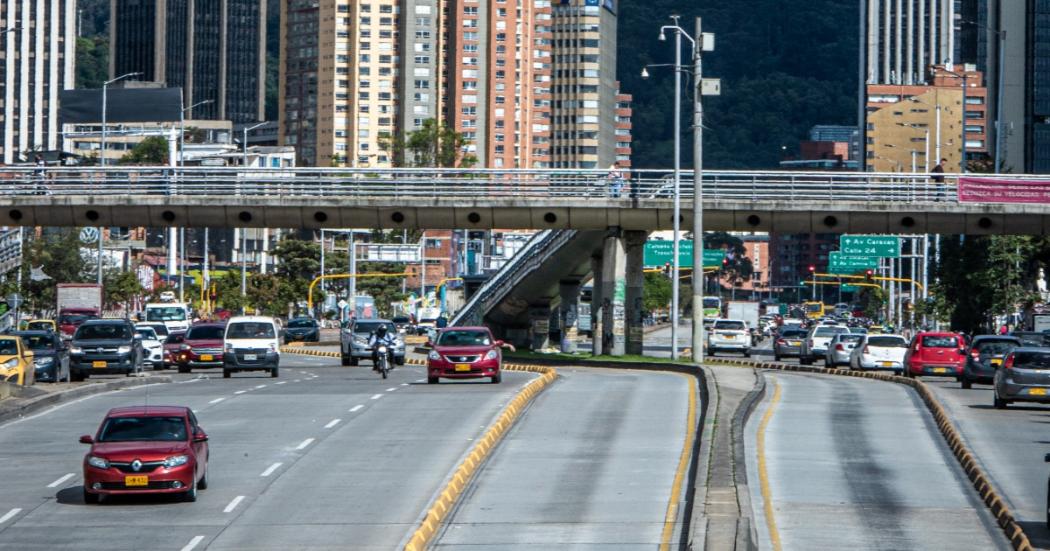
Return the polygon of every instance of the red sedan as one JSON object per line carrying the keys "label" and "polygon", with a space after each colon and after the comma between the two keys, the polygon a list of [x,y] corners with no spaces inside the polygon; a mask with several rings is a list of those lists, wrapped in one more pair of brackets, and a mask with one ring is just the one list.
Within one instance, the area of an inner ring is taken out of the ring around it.
{"label": "red sedan", "polygon": [[924,375],[945,376],[960,379],[966,362],[965,343],[961,335],[948,332],[920,332],[913,338],[905,357],[904,366],[904,376],[909,377]]}
{"label": "red sedan", "polygon": [[487,327],[456,327],[443,329],[438,333],[435,341],[429,344],[432,348],[427,360],[428,383],[437,384],[440,378],[461,379],[490,377],[492,383],[501,383],[501,347],[507,346],[513,348],[502,341],[495,340]]}
{"label": "red sedan", "polygon": [[163,343],[163,368],[166,369],[177,364],[177,358],[180,348],[184,341],[185,336],[185,332],[171,332]]}
{"label": "red sedan", "polygon": [[81,436],[79,442],[92,445],[84,460],[84,497],[86,503],[98,503],[102,497],[109,495],[151,493],[181,494],[185,501],[196,501],[198,489],[207,489],[208,438],[190,408],[178,406],[136,406],[111,409],[93,439],[90,435]]}
{"label": "red sedan", "polygon": [[175,357],[179,373],[187,373],[196,368],[222,368],[225,325],[220,323],[205,323],[194,325],[187,331]]}

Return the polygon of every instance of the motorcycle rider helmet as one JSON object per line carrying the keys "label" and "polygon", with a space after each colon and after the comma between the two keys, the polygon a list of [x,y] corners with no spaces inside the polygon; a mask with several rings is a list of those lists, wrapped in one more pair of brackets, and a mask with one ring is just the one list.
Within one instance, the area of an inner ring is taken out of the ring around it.
{"label": "motorcycle rider helmet", "polygon": [[376,333],[376,335],[381,338],[386,336],[387,328],[385,325],[381,325],[377,328]]}

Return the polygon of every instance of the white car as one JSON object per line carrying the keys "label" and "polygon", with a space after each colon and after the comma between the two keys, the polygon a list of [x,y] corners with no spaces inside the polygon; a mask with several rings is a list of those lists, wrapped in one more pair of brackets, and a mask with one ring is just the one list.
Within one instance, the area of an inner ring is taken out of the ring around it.
{"label": "white car", "polygon": [[800,364],[809,365],[818,359],[825,360],[826,356],[828,345],[834,336],[840,333],[848,333],[848,329],[844,326],[834,325],[819,325],[811,329],[803,343],[800,352]]}
{"label": "white car", "polygon": [[862,339],[862,335],[851,333],[840,333],[835,335],[829,343],[825,356],[825,364],[827,367],[848,366],[850,361],[850,356],[856,344]]}
{"label": "white car", "polygon": [[858,342],[850,356],[849,363],[851,369],[864,370],[889,369],[899,373],[903,371],[905,354],[908,350],[908,342],[903,336],[895,335],[862,335],[862,339]]}
{"label": "white car", "polygon": [[261,316],[237,316],[231,318],[227,323],[224,336],[223,377],[228,379],[234,371],[268,371],[272,377],[278,377],[280,357],[279,343],[280,331],[277,324],[273,318]]}
{"label": "white car", "polygon": [[744,357],[750,357],[751,341],[751,335],[746,322],[742,320],[716,319],[713,323],[708,335],[707,346],[708,354],[713,356],[718,352],[735,352],[742,353]]}
{"label": "white car", "polygon": [[135,327],[136,334],[140,339],[144,352],[144,364],[149,364],[153,370],[163,369],[163,344],[160,338],[152,327],[137,325]]}

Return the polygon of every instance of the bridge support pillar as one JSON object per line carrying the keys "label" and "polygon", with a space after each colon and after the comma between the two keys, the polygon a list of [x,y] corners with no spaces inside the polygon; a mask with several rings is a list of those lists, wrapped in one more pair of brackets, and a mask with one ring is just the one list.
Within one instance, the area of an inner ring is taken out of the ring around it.
{"label": "bridge support pillar", "polygon": [[566,353],[573,353],[576,349],[578,311],[577,309],[581,285],[580,281],[570,280],[560,282],[559,292],[560,298],[560,303],[558,311],[561,330],[561,352]]}
{"label": "bridge support pillar", "polygon": [[647,232],[641,231],[625,231],[622,239],[626,255],[625,274],[626,284],[625,305],[626,338],[625,353],[631,355],[643,355],[644,328],[643,319],[643,300],[644,282],[643,259],[644,247],[647,237]]}
{"label": "bridge support pillar", "polygon": [[623,240],[619,237],[620,232],[616,231],[607,236],[603,245],[602,272],[602,348],[601,353],[606,355],[621,356],[625,354],[626,336],[626,311],[625,307],[627,282],[626,277],[627,258]]}
{"label": "bridge support pillar", "polygon": [[596,255],[591,257],[592,279],[592,298],[590,312],[591,321],[592,353],[596,355],[602,353],[603,349],[603,311],[602,307],[604,302],[603,267],[603,256]]}
{"label": "bridge support pillar", "polygon": [[530,350],[540,350],[545,348],[549,345],[550,323],[551,311],[549,304],[542,305],[529,305],[530,335]]}

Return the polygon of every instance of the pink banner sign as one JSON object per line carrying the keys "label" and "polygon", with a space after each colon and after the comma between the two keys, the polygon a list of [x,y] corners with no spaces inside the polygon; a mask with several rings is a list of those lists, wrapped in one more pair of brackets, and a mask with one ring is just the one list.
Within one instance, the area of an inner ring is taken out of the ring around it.
{"label": "pink banner sign", "polygon": [[959,202],[1004,203],[1017,203],[1050,204],[1050,180],[1043,181],[1029,180],[1009,180],[986,178],[971,178],[961,177],[958,181],[957,194]]}

